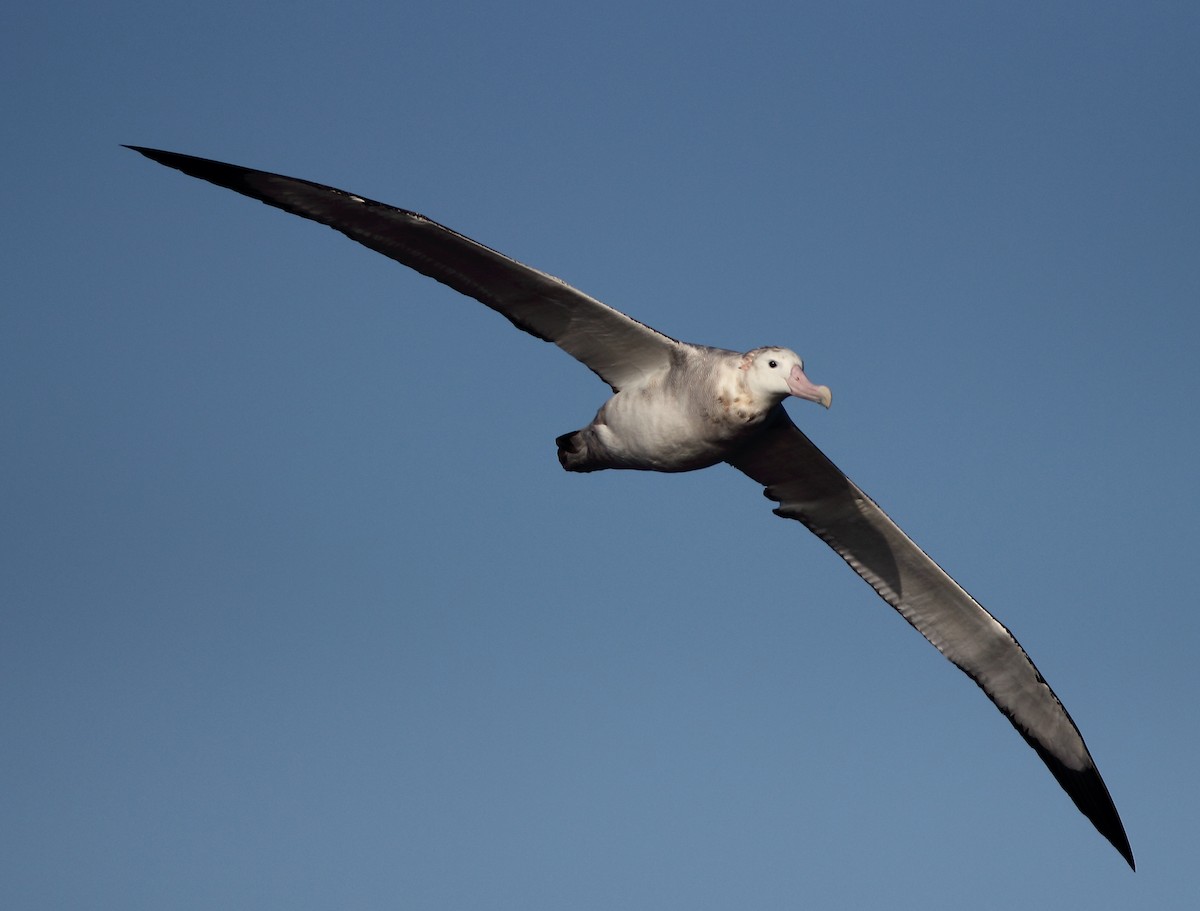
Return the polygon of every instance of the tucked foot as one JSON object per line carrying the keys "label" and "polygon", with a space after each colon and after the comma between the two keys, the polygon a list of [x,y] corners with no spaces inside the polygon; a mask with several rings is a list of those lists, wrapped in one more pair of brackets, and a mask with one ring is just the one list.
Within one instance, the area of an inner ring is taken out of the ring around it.
{"label": "tucked foot", "polygon": [[575,431],[558,436],[555,441],[558,447],[558,459],[565,470],[577,472],[588,472],[596,470],[602,467],[591,462],[587,444],[583,431]]}

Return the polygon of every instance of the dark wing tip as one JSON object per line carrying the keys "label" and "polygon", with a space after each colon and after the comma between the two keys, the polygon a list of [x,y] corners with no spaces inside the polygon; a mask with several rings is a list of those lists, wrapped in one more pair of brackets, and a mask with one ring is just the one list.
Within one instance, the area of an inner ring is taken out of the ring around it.
{"label": "dark wing tip", "polygon": [[1136,872],[1136,865],[1131,846],[1121,820],[1107,789],[1096,768],[1093,766],[1082,771],[1063,770],[1063,774],[1051,769],[1081,812],[1091,821],[1099,833],[1104,836]]}
{"label": "dark wing tip", "polygon": [[1080,770],[1070,769],[1032,739],[1026,736],[1027,740],[1080,811],[1123,857],[1132,869],[1136,871],[1134,856],[1125,830],[1107,787],[1094,764]]}
{"label": "dark wing tip", "polygon": [[[286,212],[332,227],[354,240],[430,275],[419,265],[396,255],[396,250],[373,243],[359,231],[355,218],[348,218],[345,212],[332,212],[329,207],[334,202],[352,200],[357,210],[384,210],[424,222],[430,221],[423,216],[370,200],[339,189],[304,179],[288,177],[252,168],[185,154],[131,145],[125,146],[162,165],[178,170],[187,175],[230,190]],[[450,230],[434,225],[442,231],[451,234]]]}
{"label": "dark wing tip", "polygon": [[[173,162],[178,159],[185,160],[193,157],[171,152],[135,145],[123,144],[122,147],[139,153],[157,162],[172,166],[176,166]],[[199,161],[202,159],[195,159]]]}
{"label": "dark wing tip", "polygon": [[[254,169],[238,166],[190,155],[131,145],[124,146],[162,165],[179,170],[186,174],[280,207],[278,204],[265,199],[260,192],[247,185],[247,178],[256,174],[265,174]],[[311,182],[298,180],[295,182],[311,184]]]}

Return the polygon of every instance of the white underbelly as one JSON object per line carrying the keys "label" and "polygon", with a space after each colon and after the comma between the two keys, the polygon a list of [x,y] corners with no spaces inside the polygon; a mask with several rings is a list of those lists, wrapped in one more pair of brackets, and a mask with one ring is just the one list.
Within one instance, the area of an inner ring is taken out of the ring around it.
{"label": "white underbelly", "polygon": [[709,466],[723,460],[754,425],[730,423],[716,407],[703,413],[681,409],[675,400],[664,396],[652,396],[632,389],[631,394],[617,393],[598,413],[592,428],[614,466],[664,471],[685,471]]}

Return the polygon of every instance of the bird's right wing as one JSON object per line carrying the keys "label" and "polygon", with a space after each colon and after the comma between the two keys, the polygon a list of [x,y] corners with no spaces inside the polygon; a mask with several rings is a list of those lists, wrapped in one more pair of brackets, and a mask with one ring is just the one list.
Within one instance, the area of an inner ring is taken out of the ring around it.
{"label": "bird's right wing", "polygon": [[346,236],[487,305],[509,319],[517,327],[541,339],[552,342],[586,365],[616,390],[639,381],[670,366],[673,356],[683,347],[677,341],[596,300],[555,277],[514,260],[421,215],[313,182],[172,152],[129,146],[152,160],[294,214],[332,227]]}

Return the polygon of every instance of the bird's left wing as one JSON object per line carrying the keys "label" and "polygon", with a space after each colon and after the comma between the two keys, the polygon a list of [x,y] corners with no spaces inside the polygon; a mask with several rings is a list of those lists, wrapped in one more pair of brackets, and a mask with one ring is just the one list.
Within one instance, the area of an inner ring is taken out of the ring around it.
{"label": "bird's left wing", "polygon": [[419,214],[374,201],[318,183],[188,155],[134,146],[127,147],[155,161],[296,215],[330,226],[348,237],[487,305],[528,333],[555,344],[593,370],[616,391],[669,367],[685,346],[550,275],[512,259]]}
{"label": "bird's left wing", "polygon": [[765,487],[765,496],[778,502],[777,516],[798,520],[823,540],[934,646],[976,682],[1038,754],[1079,809],[1134,867],[1134,858],[1124,829],[1107,789],[1074,722],[1013,635],[919,548],[868,496],[852,482],[794,425],[781,406],[764,433],[727,461]]}

